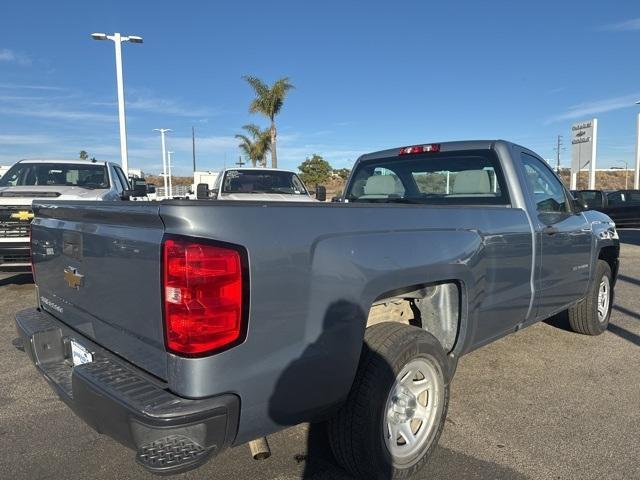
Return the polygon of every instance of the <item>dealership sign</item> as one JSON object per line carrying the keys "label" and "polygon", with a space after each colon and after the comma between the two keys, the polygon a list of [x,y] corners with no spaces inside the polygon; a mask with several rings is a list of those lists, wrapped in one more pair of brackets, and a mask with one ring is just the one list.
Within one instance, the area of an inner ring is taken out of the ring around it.
{"label": "dealership sign", "polygon": [[595,183],[596,155],[597,135],[597,119],[579,122],[571,126],[572,159],[571,168],[571,189],[576,189],[577,179],[577,174],[582,170],[588,168],[590,173],[589,176],[589,189],[595,189]]}

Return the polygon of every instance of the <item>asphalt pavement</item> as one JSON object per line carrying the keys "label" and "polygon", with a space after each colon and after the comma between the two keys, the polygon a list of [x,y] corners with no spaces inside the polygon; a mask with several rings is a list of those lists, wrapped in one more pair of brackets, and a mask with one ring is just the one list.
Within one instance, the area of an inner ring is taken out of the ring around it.
{"label": "asphalt pavement", "polygon": [[[563,315],[528,328],[478,350],[461,359],[452,387],[450,407],[445,430],[433,457],[418,479],[640,479],[640,230],[622,230],[621,268],[610,330],[598,337],[588,337],[569,332]],[[33,305],[34,289],[29,275],[2,275],[0,281],[0,477],[16,479],[131,479],[154,478],[135,463],[133,452],[90,429],[60,401],[24,355],[14,348],[13,312]],[[253,461],[246,445],[231,449],[199,469],[176,477],[180,479],[345,479],[349,478],[333,461],[327,447],[327,441],[320,430],[303,425],[285,430],[269,438],[273,454],[268,460]]]}

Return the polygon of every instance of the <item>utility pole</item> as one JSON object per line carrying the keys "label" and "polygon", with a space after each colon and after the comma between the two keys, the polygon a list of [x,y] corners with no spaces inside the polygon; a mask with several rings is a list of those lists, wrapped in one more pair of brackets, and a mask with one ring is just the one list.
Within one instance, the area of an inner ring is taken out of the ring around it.
{"label": "utility pole", "polygon": [[560,153],[562,149],[563,151],[562,144],[562,137],[561,135],[557,135],[557,141],[555,149],[556,153],[556,161],[557,165],[556,168],[556,172],[559,176],[560,172]]}
{"label": "utility pole", "polygon": [[196,169],[196,161],[195,142],[195,130],[193,126],[192,127],[192,148],[193,166],[193,170],[195,173]]}
{"label": "utility pole", "polygon": [[640,189],[640,112],[637,116],[636,131],[636,147],[635,158],[634,179],[634,189]]}
{"label": "utility pole", "polygon": [[239,159],[237,163],[236,161],[236,165],[239,165],[237,166],[242,167],[245,163],[244,161],[243,163],[242,156],[239,156]]}
{"label": "utility pole", "polygon": [[167,155],[168,173],[169,194],[169,198],[173,198],[172,191],[172,181],[171,160],[171,155],[175,152],[169,151],[167,151]]}
{"label": "utility pole", "polygon": [[166,152],[165,133],[170,132],[172,129],[166,129],[160,128],[162,129],[154,129],[154,131],[159,131],[161,135],[162,160],[163,168],[164,189],[165,195],[164,194],[165,199],[168,198],[167,192],[168,194],[167,173],[167,159]]}

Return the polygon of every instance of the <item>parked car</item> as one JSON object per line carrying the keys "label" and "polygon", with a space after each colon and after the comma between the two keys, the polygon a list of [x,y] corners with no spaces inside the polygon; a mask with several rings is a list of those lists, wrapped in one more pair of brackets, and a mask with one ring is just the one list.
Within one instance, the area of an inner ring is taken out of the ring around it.
{"label": "parked car", "polygon": [[573,331],[597,336],[607,329],[618,268],[619,240],[611,219],[599,211],[582,211],[547,163],[532,151],[505,141],[466,141],[395,148],[359,157],[340,202],[166,201],[158,204],[57,201],[35,202],[32,243],[38,306],[15,314],[17,329],[30,359],[67,404],[92,427],[135,450],[138,463],[154,473],[175,473],[195,468],[227,447],[248,442],[257,449],[257,439],[300,422],[326,422],[331,446],[339,463],[360,479],[408,478],[426,464],[444,427],[451,381],[460,356],[566,309]]}
{"label": "parked car", "polygon": [[29,238],[30,225],[33,215],[31,204],[34,199],[45,200],[55,199],[64,200],[120,200],[133,194],[120,166],[110,162],[75,160],[22,160],[13,165],[0,180],[0,271],[30,271]]}
{"label": "parked car", "polygon": [[574,196],[583,206],[583,208],[595,210],[605,213],[615,222],[618,227],[640,227],[640,190],[580,190],[572,192]]}
{"label": "parked car", "polygon": [[295,201],[310,202],[315,201],[302,181],[295,172],[281,169],[263,168],[234,168],[225,170],[217,175],[211,190],[208,184],[201,183],[196,186],[196,195],[198,199],[212,198],[219,200],[282,201]]}

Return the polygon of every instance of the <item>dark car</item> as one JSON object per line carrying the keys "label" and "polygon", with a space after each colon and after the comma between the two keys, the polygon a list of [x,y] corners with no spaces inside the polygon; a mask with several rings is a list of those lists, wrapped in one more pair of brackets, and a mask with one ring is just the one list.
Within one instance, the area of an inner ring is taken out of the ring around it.
{"label": "dark car", "polygon": [[615,222],[618,227],[640,227],[640,190],[580,190],[576,191],[572,191],[574,198],[580,202],[584,208],[591,210],[596,210],[605,213]]}

